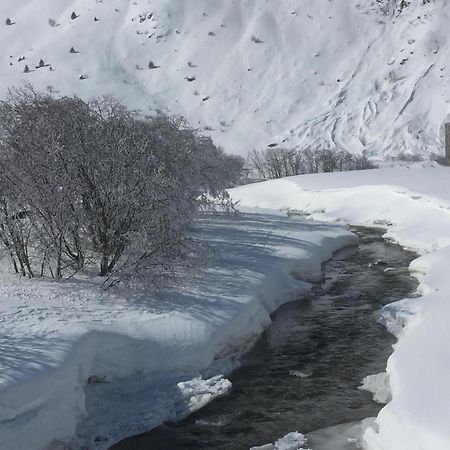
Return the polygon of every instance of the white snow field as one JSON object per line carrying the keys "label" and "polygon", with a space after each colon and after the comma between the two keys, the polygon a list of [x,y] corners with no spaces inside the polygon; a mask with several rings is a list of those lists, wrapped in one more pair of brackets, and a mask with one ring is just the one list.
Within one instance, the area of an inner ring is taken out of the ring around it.
{"label": "white snow field", "polygon": [[[419,291],[422,297],[403,300],[387,306],[381,311],[381,320],[399,339],[387,364],[391,400],[380,412],[373,425],[368,427],[363,437],[366,448],[372,450],[450,450],[450,329],[448,323],[450,315],[450,278],[448,272],[448,262],[450,258],[450,168],[441,167],[424,169],[412,168],[384,169],[364,171],[299,176],[239,187],[230,191],[234,200],[239,200],[241,208],[290,210],[290,214],[300,214],[313,219],[364,225],[376,225],[386,227],[386,236],[423,255],[411,263],[411,272],[420,280]],[[382,387],[386,385],[386,376],[365,378],[364,385],[374,391],[377,398],[388,398]]]}
{"label": "white snow field", "polygon": [[[84,98],[106,94],[118,96],[129,106],[150,114],[161,111],[185,115],[193,126],[204,130],[229,153],[245,154],[253,148],[263,148],[270,144],[319,148],[340,148],[355,153],[367,150],[369,154],[383,156],[401,153],[442,154],[443,126],[449,112],[450,47],[449,40],[450,2],[446,0],[363,0],[63,0],[1,0],[0,5],[0,97],[4,97],[9,86],[29,82],[39,89],[59,95],[78,95]],[[41,58],[45,67],[38,67]],[[30,72],[23,73],[27,64]],[[12,25],[4,23],[9,17]]]}
{"label": "white snow field", "polygon": [[76,436],[81,448],[104,449],[121,438],[148,430],[166,420],[180,418],[230,389],[230,382],[217,374],[224,373],[233,365],[233,358],[248,347],[270,323],[270,313],[284,302],[300,298],[311,289],[311,281],[321,277],[321,262],[330,258],[334,250],[355,243],[356,238],[346,226],[302,220],[281,215],[243,215],[205,218],[200,221],[196,234],[210,244],[211,250],[205,260],[206,270],[181,282],[178,286],[147,296],[99,289],[97,280],[69,280],[57,282],[46,280],[27,280],[3,273],[0,278],[0,449],[5,450],[39,450]]}

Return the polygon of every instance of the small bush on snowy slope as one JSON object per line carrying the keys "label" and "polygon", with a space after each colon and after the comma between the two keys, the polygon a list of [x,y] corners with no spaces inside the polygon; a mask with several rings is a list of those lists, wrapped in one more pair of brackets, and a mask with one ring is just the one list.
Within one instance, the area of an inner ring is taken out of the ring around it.
{"label": "small bush on snowy slope", "polygon": [[0,103],[0,188],[0,238],[7,253],[11,256],[16,271],[31,276],[37,273],[61,277],[83,268],[87,263],[99,265],[99,275],[115,274],[119,278],[148,278],[161,271],[165,273],[174,262],[182,260],[190,250],[188,232],[199,210],[212,206],[216,199],[226,201],[225,188],[234,183],[241,168],[240,161],[227,155],[208,138],[199,135],[181,118],[163,116],[145,120],[109,97],[85,102],[78,98],[56,98],[27,89],[13,91],[9,100]]}
{"label": "small bush on snowy slope", "polygon": [[424,157],[423,156],[418,154],[401,152],[396,157],[392,157],[388,158],[389,160],[393,161],[400,160],[398,161],[413,162],[417,162],[424,161]]}
{"label": "small bush on snowy slope", "polygon": [[367,169],[374,168],[374,165],[367,159],[366,155],[356,156],[345,151],[319,150],[304,149],[306,150],[289,149],[278,147],[273,147],[264,150],[254,151],[249,154],[248,162],[250,167],[257,175],[260,179],[273,179],[302,174]]}

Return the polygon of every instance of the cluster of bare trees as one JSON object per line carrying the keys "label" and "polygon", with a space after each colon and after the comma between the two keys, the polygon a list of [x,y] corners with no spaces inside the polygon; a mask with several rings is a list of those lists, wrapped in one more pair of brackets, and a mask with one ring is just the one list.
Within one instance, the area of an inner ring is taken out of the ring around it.
{"label": "cluster of bare trees", "polygon": [[315,150],[307,149],[301,150],[276,147],[260,150],[256,150],[250,153],[248,159],[248,163],[250,168],[255,171],[259,179],[273,179],[296,175],[314,173],[339,171],[368,169],[375,168],[365,155],[357,156],[342,150],[338,151],[328,150]]}
{"label": "cluster of bare trees", "polygon": [[0,242],[17,272],[30,277],[37,275],[69,276],[83,268],[94,268],[102,276],[111,276],[115,279],[149,277],[166,271],[190,252],[189,230],[199,211],[227,200],[225,188],[237,182],[243,165],[242,158],[228,156],[208,138],[198,134],[180,117],[166,117],[144,118],[132,112],[112,98],[102,98],[86,102],[76,97],[54,98],[28,88],[12,92],[9,99],[0,103]]}

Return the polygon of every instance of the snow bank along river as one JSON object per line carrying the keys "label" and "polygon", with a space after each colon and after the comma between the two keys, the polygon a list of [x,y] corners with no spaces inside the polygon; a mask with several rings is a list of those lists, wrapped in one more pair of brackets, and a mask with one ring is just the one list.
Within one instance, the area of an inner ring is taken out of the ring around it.
{"label": "snow bank along river", "polygon": [[229,388],[229,381],[215,374],[228,372],[233,363],[232,357],[253,343],[270,323],[270,314],[282,304],[308,292],[312,282],[321,277],[321,263],[330,258],[334,251],[356,241],[346,226],[288,218],[284,215],[241,214],[226,217],[207,216],[199,222],[196,235],[210,244],[212,250],[204,259],[205,271],[193,278],[151,295],[135,295],[121,291],[103,291],[96,288],[96,280],[68,280],[61,282],[41,280],[24,280],[2,273],[0,279],[0,449],[5,450],[37,450],[45,448],[56,440],[67,442],[76,436],[75,448],[105,449],[122,438],[148,430],[166,420],[180,419]]}
{"label": "snow bank along river", "polygon": [[450,450],[450,359],[449,355],[450,329],[448,325],[450,314],[450,278],[448,274],[448,262],[450,258],[450,167],[424,168],[416,167],[308,175],[241,187],[231,190],[232,198],[240,201],[239,206],[255,209],[290,209],[314,219],[365,225],[384,224],[387,229],[386,236],[423,255],[411,263],[411,268],[420,283],[421,298],[404,300],[387,306],[382,310],[383,321],[399,339],[387,364],[392,399],[379,413],[374,424],[366,430],[364,439],[369,450]]}
{"label": "snow bank along river", "polygon": [[[417,281],[409,276],[408,266],[417,255],[382,239],[382,230],[359,229],[360,245],[338,251],[324,267],[324,283],[317,286],[310,297],[283,305],[274,313],[272,323],[251,351],[242,358],[242,366],[229,377],[233,387],[230,394],[214,401],[181,423],[164,425],[146,434],[127,439],[112,447],[113,450],[163,450],[200,449],[247,450],[253,446],[272,442],[292,431],[308,432],[348,422],[354,422],[377,414],[382,405],[373,402],[371,394],[358,388],[365,376],[384,372],[394,339],[377,321],[381,307],[391,302],[405,298],[417,289]],[[308,437],[308,448],[340,450],[357,447],[342,436],[340,427],[337,434],[317,432]],[[377,392],[377,400],[387,401],[389,392],[385,389]],[[335,441],[336,437],[343,439],[341,445]]]}

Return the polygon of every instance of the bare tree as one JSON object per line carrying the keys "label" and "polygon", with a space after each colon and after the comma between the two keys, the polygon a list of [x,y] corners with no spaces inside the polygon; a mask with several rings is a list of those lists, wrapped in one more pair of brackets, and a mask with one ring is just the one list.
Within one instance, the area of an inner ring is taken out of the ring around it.
{"label": "bare tree", "polygon": [[0,103],[0,162],[2,190],[0,201],[0,242],[13,259],[13,264],[18,272],[32,277],[38,266],[41,276],[48,272],[54,277],[62,277],[93,263],[99,266],[99,276],[109,276],[113,282],[124,279],[147,279],[156,273],[166,273],[176,262],[181,261],[193,250],[190,244],[190,229],[200,211],[227,199],[226,188],[238,182],[244,164],[241,158],[228,156],[209,139],[196,133],[183,118],[160,116],[145,120],[113,99],[106,97],[85,102],[78,98],[56,98],[39,93],[29,87],[11,92],[9,100]]}
{"label": "bare tree", "polygon": [[280,147],[274,147],[258,151],[255,150],[249,153],[248,159],[248,163],[260,179],[272,179],[308,173],[331,172],[335,171],[368,169],[374,167],[365,154],[358,156],[353,155],[343,150],[333,150],[329,149],[319,150],[315,150],[310,148],[302,149],[288,149]]}

